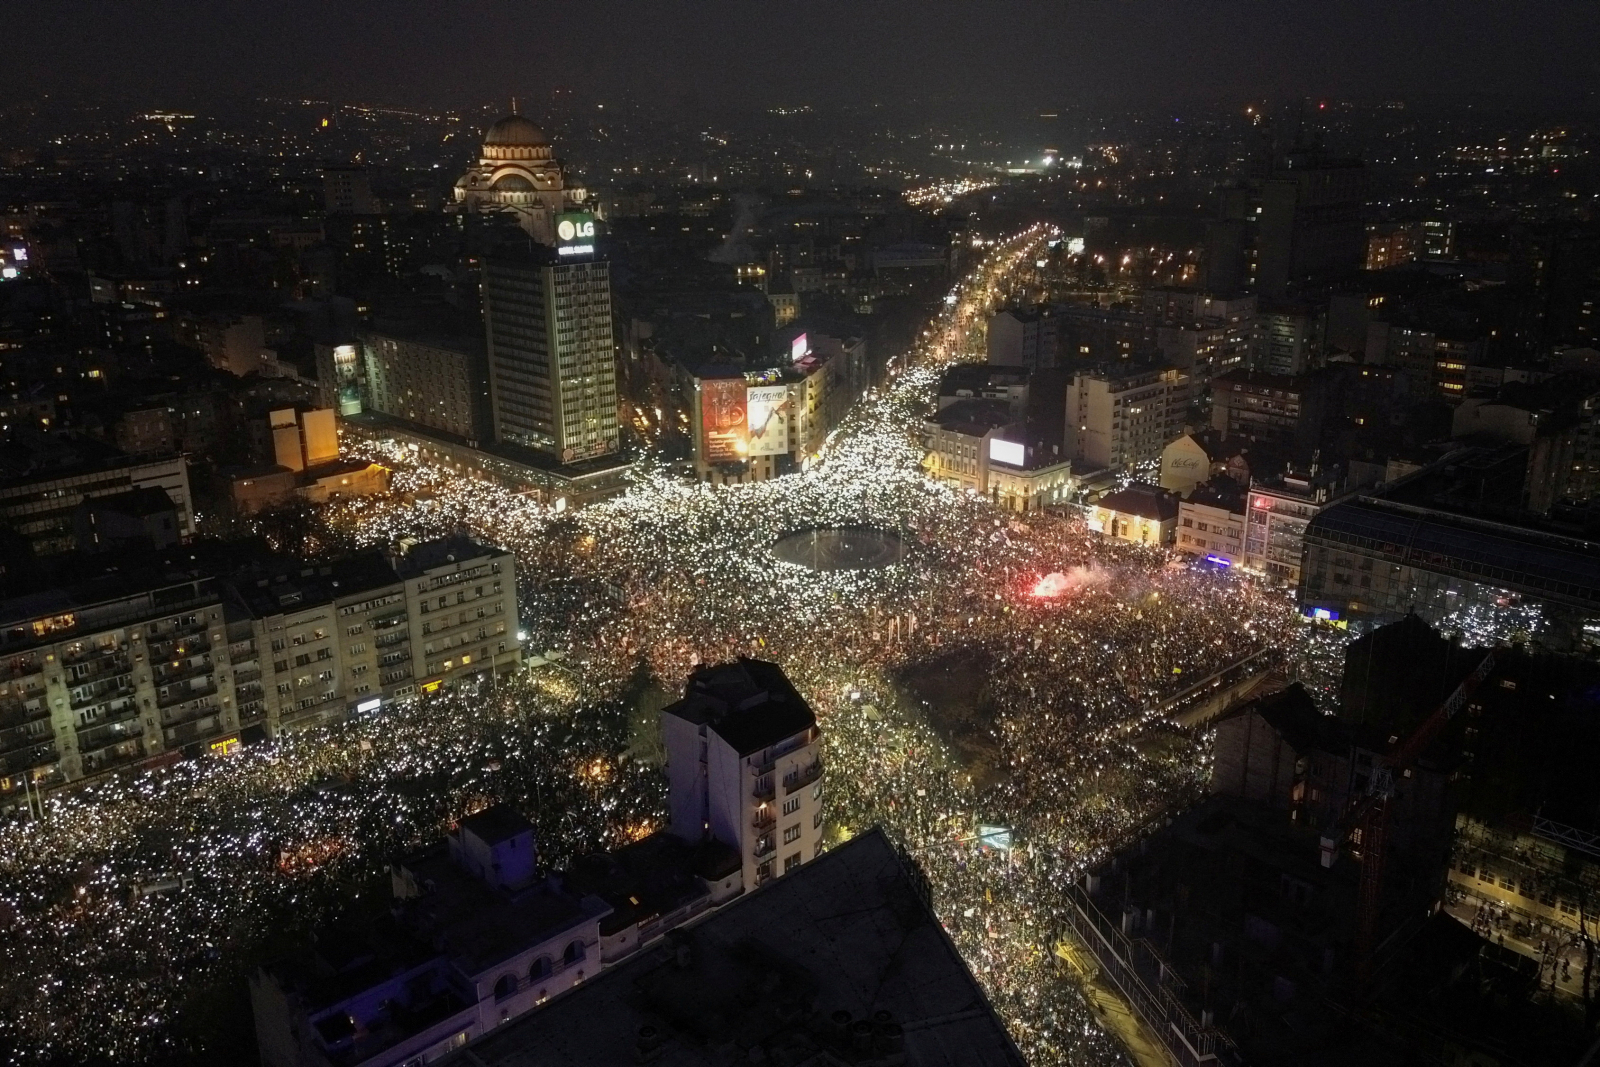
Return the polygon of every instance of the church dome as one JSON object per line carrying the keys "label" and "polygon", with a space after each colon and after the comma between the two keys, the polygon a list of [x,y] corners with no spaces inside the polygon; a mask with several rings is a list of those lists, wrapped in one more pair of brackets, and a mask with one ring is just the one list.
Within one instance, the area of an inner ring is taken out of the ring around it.
{"label": "church dome", "polygon": [[530,120],[518,114],[511,114],[500,119],[491,125],[486,132],[483,143],[486,146],[538,146],[547,145],[548,141],[542,129]]}
{"label": "church dome", "polygon": [[535,191],[536,187],[529,179],[521,175],[512,173],[505,175],[494,181],[493,188],[497,190],[519,192],[528,192]]}

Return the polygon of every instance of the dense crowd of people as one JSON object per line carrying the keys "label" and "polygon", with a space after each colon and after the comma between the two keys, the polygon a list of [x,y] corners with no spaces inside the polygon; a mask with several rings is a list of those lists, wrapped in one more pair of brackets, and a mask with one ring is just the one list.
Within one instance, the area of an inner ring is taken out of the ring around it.
{"label": "dense crowd of people", "polygon": [[[463,531],[516,553],[527,650],[552,663],[477,692],[447,692],[271,746],[106,783],[49,800],[44,820],[0,827],[0,939],[9,965],[0,973],[0,1038],[22,1059],[68,1054],[132,1061],[175,1049],[190,1033],[180,1016],[204,988],[243,980],[243,968],[371,885],[392,852],[433,838],[463,813],[505,798],[533,818],[549,862],[635,838],[663,824],[666,786],[658,768],[630,756],[629,720],[645,687],[675,691],[695,665],[747,654],[778,662],[815,707],[824,735],[830,842],[882,824],[928,874],[934,906],[1031,1063],[1112,1063],[1121,1056],[1053,960],[1063,885],[1203,788],[1209,764],[1203,737],[1170,725],[1168,702],[1203,678],[1261,653],[1316,683],[1328,679],[1339,641],[1303,622],[1285,594],[1142,547],[1099,538],[1075,515],[1013,513],[923,477],[917,435],[942,365],[975,349],[978,324],[1009,269],[1054,235],[1039,227],[1001,246],[962,284],[890,385],[866,398],[804,474],[718,489],[644,473],[625,495],[576,513],[558,513],[502,488],[385,452],[396,473],[392,494],[325,509],[326,543],[383,543]],[[794,532],[841,525],[893,531],[908,549],[892,566],[818,571],[777,560],[770,546]],[[959,745],[916,679],[953,657],[978,666],[981,692],[962,709],[976,724]]]}

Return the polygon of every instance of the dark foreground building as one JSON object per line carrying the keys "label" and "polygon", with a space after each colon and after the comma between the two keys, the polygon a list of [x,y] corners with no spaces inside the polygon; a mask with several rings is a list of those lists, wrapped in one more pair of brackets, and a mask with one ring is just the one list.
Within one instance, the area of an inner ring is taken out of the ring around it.
{"label": "dark foreground building", "polygon": [[930,908],[922,878],[875,828],[689,927],[534,1012],[500,1027],[446,1061],[454,1067],[518,1067],[526,1065],[654,1063],[664,1067],[692,1067],[739,1062],[777,1064],[1021,1065],[1022,1058]]}

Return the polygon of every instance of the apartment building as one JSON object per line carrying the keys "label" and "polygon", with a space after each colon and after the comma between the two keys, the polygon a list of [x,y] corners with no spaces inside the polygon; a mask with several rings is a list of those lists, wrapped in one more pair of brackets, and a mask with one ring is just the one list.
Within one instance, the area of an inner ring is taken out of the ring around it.
{"label": "apartment building", "polygon": [[1320,438],[1325,417],[1330,406],[1331,380],[1327,374],[1293,377],[1249,371],[1236,371],[1212,382],[1212,427],[1226,439],[1242,438],[1251,441],[1272,441],[1305,446],[1314,445]]}
{"label": "apartment building", "polygon": [[260,708],[252,696],[241,704],[239,685],[248,685],[252,662],[249,621],[224,584],[212,577],[199,576],[143,583],[114,576],[73,590],[54,590],[0,604],[0,805],[30,803],[42,791],[186,748],[193,743],[237,735],[243,725],[258,721]]}
{"label": "apartment building", "polygon": [[1194,391],[1200,391],[1209,380],[1229,371],[1247,366],[1251,357],[1257,298],[1254,294],[1221,296],[1190,289],[1151,289],[1143,294],[1144,313],[1153,325],[1156,345],[1163,362],[1176,366],[1189,375]]}
{"label": "apartment building", "polygon": [[391,865],[392,905],[376,923],[343,921],[302,951],[258,970],[249,982],[261,1062],[269,1067],[402,1067],[445,1060],[461,1045],[539,1010],[632,959],[659,959],[663,938],[677,977],[685,973],[685,932],[698,930],[760,883],[806,867],[821,852],[821,773],[815,717],[776,664],[744,660],[694,672],[682,700],[661,713],[668,746],[673,825],[615,850],[584,855],[565,871],[543,869],[532,824],[505,804],[463,818],[446,838]]}
{"label": "apartment building", "polygon": [[981,494],[988,494],[992,442],[1000,439],[1006,430],[1017,422],[1009,405],[1002,401],[972,398],[959,400],[941,408],[924,422],[924,441],[926,452],[923,467],[930,477],[943,484]]}
{"label": "apartment building", "polygon": [[97,459],[45,468],[0,481],[0,518],[31,543],[36,556],[68,551],[76,547],[73,516],[80,502],[88,498],[126,492],[130,489],[156,488],[165,492],[175,507],[180,531],[185,540],[195,534],[186,461],[181,457],[137,459],[117,453]]}
{"label": "apartment building", "polygon": [[1156,328],[1156,342],[1162,359],[1187,373],[1198,390],[1215,377],[1247,366],[1250,360],[1252,339],[1252,321],[1232,324],[1200,324],[1188,323],[1161,325]]}
{"label": "apartment building", "polygon": [[1179,505],[1176,546],[1179,551],[1203,557],[1221,566],[1243,565],[1245,561],[1244,538],[1246,523],[1244,490],[1228,476],[1222,474],[1195,488]]}
{"label": "apartment building", "polygon": [[493,432],[488,404],[487,364],[482,336],[432,331],[393,321],[368,332],[363,343],[366,382],[372,410],[472,441],[487,441]]}
{"label": "apartment building", "polygon": [[1121,467],[1158,458],[1166,444],[1182,432],[1182,419],[1189,397],[1189,378],[1174,366],[1125,370],[1121,368],[1078,372],[1068,389],[1066,403],[1066,443],[1069,458],[1092,468]]}
{"label": "apartment building", "polygon": [[1321,365],[1326,327],[1326,315],[1323,307],[1290,302],[1273,302],[1260,307],[1252,324],[1250,369],[1285,376],[1301,375]]}
{"label": "apartment building", "polygon": [[742,658],[734,663],[699,668],[689,679],[685,698],[664,710],[662,722],[668,760],[672,833],[692,843],[712,839],[734,847],[741,859],[745,887],[754,888],[789,873],[822,853],[823,793],[820,736],[812,710],[776,664]]}
{"label": "apartment building", "polygon": [[[396,571],[406,585],[410,650],[414,651],[416,684],[420,692],[431,692],[462,677],[514,667],[519,661],[514,557],[507,551],[487,549],[462,535],[411,546],[395,560]],[[380,632],[373,641],[382,683],[401,685],[403,680],[383,681],[401,671],[406,661],[395,659],[405,641]]]}
{"label": "apartment building", "polygon": [[1015,308],[1001,310],[989,318],[986,334],[986,356],[989,365],[1016,367],[1031,370],[1050,368],[1057,365],[1060,345],[1054,308],[1045,306],[1028,309]]}
{"label": "apartment building", "polygon": [[1311,522],[1331,501],[1334,489],[1330,479],[1290,474],[1280,478],[1251,482],[1246,513],[1245,562],[1249,568],[1290,585],[1297,585],[1301,579],[1307,529]]}
{"label": "apartment building", "polygon": [[373,550],[334,564],[285,570],[257,579],[255,589],[246,592],[272,672],[267,697],[267,732],[311,728],[356,710],[373,710],[387,701],[435,691],[464,677],[512,667],[519,661],[513,556],[458,536],[409,546],[392,556]]}
{"label": "apartment building", "polygon": [[375,550],[331,563],[180,556],[157,558],[147,573],[106,575],[83,584],[0,603],[0,809],[34,804],[41,792],[118,769],[168,758],[229,751],[244,740],[309,728],[493,671],[512,670],[520,661],[513,557],[460,536],[406,547],[392,555]]}
{"label": "apartment building", "polygon": [[[238,586],[254,621],[264,666],[265,723],[268,734],[311,728],[344,716],[351,701],[357,703],[411,695],[409,633],[405,588],[383,553],[375,550],[329,564],[308,567],[293,560],[255,569],[239,576]],[[374,634],[399,636],[392,653],[405,668],[394,674],[386,687],[375,667]]]}

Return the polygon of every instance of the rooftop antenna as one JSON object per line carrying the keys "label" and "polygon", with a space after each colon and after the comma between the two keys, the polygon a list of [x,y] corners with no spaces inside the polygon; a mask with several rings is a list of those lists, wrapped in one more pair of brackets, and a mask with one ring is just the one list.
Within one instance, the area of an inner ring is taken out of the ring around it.
{"label": "rooftop antenna", "polygon": [[519,114],[517,98],[513,95],[511,98],[511,114],[514,116]]}

